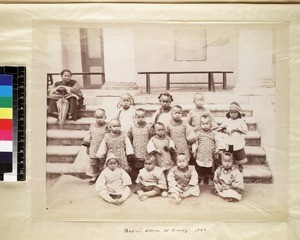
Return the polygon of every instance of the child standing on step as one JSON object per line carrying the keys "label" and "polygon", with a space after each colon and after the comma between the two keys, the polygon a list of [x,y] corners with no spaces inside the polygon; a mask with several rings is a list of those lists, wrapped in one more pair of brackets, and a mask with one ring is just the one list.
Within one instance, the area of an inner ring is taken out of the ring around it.
{"label": "child standing on step", "polygon": [[185,198],[192,196],[198,196],[200,195],[200,191],[198,183],[198,175],[196,171],[194,166],[188,165],[189,159],[183,154],[179,154],[177,158],[176,166],[172,168],[170,170],[167,178],[169,187],[169,192],[175,200],[177,205],[178,204]]}
{"label": "child standing on step", "polygon": [[243,118],[244,114],[242,112],[240,105],[236,102],[232,102],[229,107],[229,109],[226,115],[227,119],[219,126],[218,130],[224,133],[223,137],[224,141],[228,146],[228,151],[233,153],[233,158],[234,162],[238,164],[240,172],[244,171],[242,165],[247,163],[247,157],[244,149],[245,145],[245,141],[244,137],[247,133],[247,126]]}
{"label": "child standing on step", "polygon": [[134,122],[135,115],[134,100],[132,96],[128,93],[125,93],[120,96],[119,102],[117,106],[119,109],[119,111],[117,117],[121,123],[121,131],[126,134],[127,134],[128,131],[130,127]]}
{"label": "child standing on step", "polygon": [[139,196],[139,200],[143,201],[149,198],[149,197],[153,197],[161,194],[162,191],[167,189],[167,185],[165,176],[162,169],[160,167],[156,166],[155,165],[155,158],[156,157],[152,156],[151,157],[144,161],[144,168],[139,171],[139,174],[136,180],[137,186],[137,191],[136,191]]}
{"label": "child standing on step", "polygon": [[214,119],[214,118],[212,114],[208,108],[204,107],[205,102],[204,97],[202,93],[195,93],[194,96],[194,100],[195,108],[192,108],[189,112],[187,117],[186,120],[192,127],[195,132],[199,131],[200,129],[200,119],[204,114],[208,115],[211,119],[211,125],[212,129],[216,129],[218,126]]}
{"label": "child standing on step", "polygon": [[225,151],[225,145],[219,135],[212,131],[211,127],[212,123],[210,116],[205,114],[200,117],[200,129],[197,133],[197,141],[192,145],[192,149],[193,157],[195,158],[196,162],[195,166],[201,183],[203,181],[204,184],[208,184],[210,178],[212,178],[213,172],[217,167],[217,159],[220,151]]}
{"label": "child standing on step", "polygon": [[103,169],[104,163],[104,161],[99,159],[96,155],[97,152],[106,132],[107,132],[106,127],[107,123],[106,122],[106,114],[104,109],[99,108],[95,111],[94,115],[96,123],[92,124],[91,125],[87,135],[85,137],[82,143],[82,145],[86,147],[86,151],[89,156],[90,159],[89,168],[86,173],[87,175],[92,177],[89,182],[89,184],[94,184],[96,181],[100,173]]}
{"label": "child standing on step", "polygon": [[105,165],[107,166],[101,173],[98,179],[95,186],[99,196],[109,203],[116,204],[120,204],[124,202],[129,196],[131,192],[128,186],[132,184],[131,179],[127,172],[124,171],[119,165],[118,158],[113,154],[108,154],[106,160]]}
{"label": "child standing on step", "polygon": [[135,115],[135,123],[130,127],[128,132],[128,136],[132,143],[134,152],[137,158],[145,160],[148,156],[147,149],[147,145],[150,139],[150,135],[151,125],[146,122],[145,120],[146,116],[146,112],[144,109],[140,108],[136,110]]}
{"label": "child standing on step", "polygon": [[112,153],[117,157],[119,164],[121,168],[128,172],[130,171],[130,168],[127,160],[127,156],[129,161],[134,155],[134,152],[131,144],[129,139],[121,130],[121,125],[119,120],[117,119],[113,119],[107,124],[108,133],[105,134],[96,155],[99,158],[104,159],[107,154],[108,156],[108,153]]}
{"label": "child standing on step", "polygon": [[172,157],[173,154],[176,154],[175,145],[171,138],[166,135],[165,127],[163,123],[159,122],[158,122],[153,125],[153,126],[155,134],[149,141],[147,145],[147,152],[150,154],[155,156],[156,160],[156,165],[160,167],[167,173],[169,169],[173,167],[175,165],[173,160]]}
{"label": "child standing on step", "polygon": [[233,166],[233,162],[232,153],[226,152],[222,153],[222,158],[221,165],[215,170],[213,182],[211,182],[209,186],[212,193],[217,195],[223,198],[227,201],[240,201],[244,193],[244,184],[243,177],[241,173],[238,169]]}
{"label": "child standing on step", "polygon": [[168,93],[161,93],[158,98],[161,106],[160,107],[154,114],[153,117],[152,123],[160,122],[164,124],[164,126],[167,126],[172,118],[171,111],[172,113],[172,108],[170,105],[173,100],[173,96]]}
{"label": "child standing on step", "polygon": [[190,145],[194,143],[196,140],[196,135],[191,126],[187,123],[182,120],[182,115],[183,109],[180,105],[176,105],[172,107],[172,119],[169,123],[166,128],[167,133],[175,143],[175,147],[178,153],[184,153],[187,158],[190,159],[191,155],[190,150]]}

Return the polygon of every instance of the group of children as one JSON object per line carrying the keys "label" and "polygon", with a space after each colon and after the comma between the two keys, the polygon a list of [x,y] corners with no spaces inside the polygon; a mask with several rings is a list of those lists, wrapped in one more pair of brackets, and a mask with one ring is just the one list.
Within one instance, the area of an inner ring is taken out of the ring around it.
{"label": "group of children", "polygon": [[[243,135],[247,133],[247,127],[245,122],[242,118],[242,111],[238,103],[234,102],[230,104],[229,109],[226,115],[228,119],[218,126],[210,110],[204,107],[204,97],[200,92],[194,95],[195,108],[191,109],[186,120],[183,120],[183,108],[178,105],[170,106],[173,99],[169,93],[161,93],[158,98],[161,106],[154,114],[151,121],[146,122],[147,111],[141,108],[135,109],[133,97],[129,94],[122,94],[118,105],[119,111],[115,118],[107,122],[105,110],[100,108],[95,111],[96,122],[92,124],[89,131],[82,144],[86,146],[90,159],[89,169],[86,174],[92,177],[88,183],[95,184],[99,196],[109,203],[119,204],[125,201],[130,195],[131,191],[128,186],[133,183],[129,175],[131,168],[129,162],[137,159],[144,163],[144,168],[140,169],[139,173],[136,179],[136,192],[142,202],[150,197],[160,195],[164,197],[172,196],[177,204],[189,196],[200,196],[199,181],[209,185],[211,192],[220,196],[229,201],[236,201],[242,198],[244,187],[242,172],[242,165],[248,161],[244,150],[245,143]],[[233,158],[238,167],[233,166]]]}

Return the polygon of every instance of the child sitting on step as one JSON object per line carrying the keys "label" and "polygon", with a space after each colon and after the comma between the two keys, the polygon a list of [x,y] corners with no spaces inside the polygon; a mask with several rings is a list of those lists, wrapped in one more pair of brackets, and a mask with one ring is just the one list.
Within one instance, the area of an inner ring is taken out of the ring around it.
{"label": "child sitting on step", "polygon": [[133,105],[134,105],[134,100],[132,96],[128,93],[125,93],[120,96],[119,102],[117,106],[119,109],[119,111],[117,117],[121,123],[121,131],[126,134],[127,134],[128,131],[130,127],[134,122],[135,115],[135,111],[136,111]]}
{"label": "child sitting on step", "polygon": [[217,195],[223,198],[227,201],[237,201],[241,200],[244,193],[244,183],[242,173],[238,169],[233,166],[233,162],[232,153],[226,152],[222,153],[222,158],[221,165],[215,170],[213,182],[210,182],[209,186],[212,193]]}
{"label": "child sitting on step", "polygon": [[144,161],[144,168],[139,171],[139,174],[136,180],[137,186],[137,193],[138,195],[140,200],[143,201],[149,198],[149,197],[153,197],[161,194],[162,191],[167,189],[167,185],[165,176],[162,169],[160,167],[156,166],[155,165],[155,158],[156,157],[152,156]]}
{"label": "child sitting on step", "polygon": [[245,145],[245,141],[244,137],[247,133],[247,126],[243,118],[244,114],[242,112],[240,105],[236,102],[232,102],[229,107],[229,109],[226,115],[227,119],[219,126],[218,130],[224,133],[223,137],[224,141],[228,146],[228,151],[233,153],[233,159],[235,163],[239,165],[239,169],[242,173],[243,169],[242,164],[247,163],[247,157],[244,149]]}
{"label": "child sitting on step", "polygon": [[211,127],[212,129],[216,129],[218,126],[212,114],[208,108],[204,107],[204,103],[205,103],[203,94],[201,93],[195,93],[194,96],[194,100],[195,108],[192,108],[189,112],[187,117],[186,120],[192,127],[195,132],[199,131],[200,129],[200,120],[202,116],[202,115],[206,114],[207,115],[211,118]]}
{"label": "child sitting on step", "polygon": [[176,166],[170,169],[169,173],[167,178],[169,187],[169,192],[175,200],[176,204],[178,204],[185,198],[192,196],[198,196],[200,195],[200,191],[198,183],[198,175],[196,171],[194,166],[190,165],[188,165],[189,160],[187,156],[183,154],[179,154],[177,158]]}
{"label": "child sitting on step", "polygon": [[99,159],[100,158],[104,159],[107,154],[109,152],[114,154],[117,158],[119,162],[120,167],[129,173],[130,169],[127,159],[127,156],[129,160],[134,156],[134,152],[131,144],[129,139],[125,134],[121,132],[121,125],[119,120],[117,119],[113,119],[107,124],[108,133],[105,134],[96,155]]}
{"label": "child sitting on step", "polygon": [[99,196],[109,203],[116,204],[120,204],[124,202],[129,196],[131,192],[128,186],[132,184],[131,179],[127,172],[124,171],[119,165],[119,160],[114,154],[110,153],[107,156],[105,164],[107,166],[101,173],[95,185]]}
{"label": "child sitting on step", "polygon": [[168,93],[161,93],[158,97],[161,107],[154,113],[152,123],[160,122],[164,124],[164,126],[167,126],[172,118],[171,112],[172,108],[170,105],[173,100],[173,96]]}
{"label": "child sitting on step", "polygon": [[103,170],[104,163],[103,158],[100,162],[100,160],[96,155],[96,154],[101,143],[104,138],[105,133],[107,132],[106,127],[107,123],[106,122],[106,114],[104,109],[99,108],[95,111],[94,115],[96,123],[91,124],[90,128],[82,143],[82,145],[86,147],[86,152],[89,156],[90,160],[89,164],[89,168],[86,173],[87,175],[92,177],[89,182],[89,184],[93,184],[96,182],[97,178],[102,170]]}

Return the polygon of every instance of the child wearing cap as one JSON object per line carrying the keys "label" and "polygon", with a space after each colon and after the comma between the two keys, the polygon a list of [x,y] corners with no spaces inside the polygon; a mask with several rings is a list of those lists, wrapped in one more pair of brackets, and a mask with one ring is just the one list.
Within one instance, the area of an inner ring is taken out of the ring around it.
{"label": "child wearing cap", "polygon": [[144,164],[144,168],[139,171],[139,174],[136,180],[137,186],[137,191],[136,191],[138,195],[140,200],[143,201],[149,198],[149,197],[153,197],[157,195],[160,195],[162,191],[163,190],[167,189],[167,185],[166,181],[165,176],[162,169],[160,167],[156,166],[155,165],[155,158],[156,157],[152,156],[150,158],[145,160]]}
{"label": "child wearing cap", "polygon": [[235,201],[240,201],[244,193],[244,184],[243,177],[241,173],[238,169],[233,166],[233,162],[232,153],[225,152],[222,154],[222,158],[221,165],[215,170],[213,182],[211,182],[209,186],[212,193],[217,195],[221,197],[230,202]]}
{"label": "child wearing cap", "polygon": [[128,186],[132,184],[131,179],[127,172],[124,171],[119,165],[119,161],[115,155],[110,152],[107,156],[105,163],[106,167],[101,173],[96,182],[95,186],[99,196],[109,203],[116,204],[120,204],[124,202],[129,196],[131,192]]}
{"label": "child wearing cap", "polygon": [[218,131],[224,132],[223,138],[225,143],[228,147],[229,152],[233,153],[233,159],[235,163],[239,165],[239,169],[242,173],[243,169],[242,164],[247,163],[247,157],[244,149],[245,145],[245,141],[244,137],[247,133],[247,126],[243,118],[244,114],[242,112],[240,105],[236,102],[232,102],[229,107],[229,109],[226,115],[227,119],[218,127]]}

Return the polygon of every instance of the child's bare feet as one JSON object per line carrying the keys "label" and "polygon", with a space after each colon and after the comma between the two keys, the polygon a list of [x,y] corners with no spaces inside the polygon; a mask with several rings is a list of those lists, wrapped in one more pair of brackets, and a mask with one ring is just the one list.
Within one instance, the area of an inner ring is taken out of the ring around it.
{"label": "child's bare feet", "polygon": [[139,195],[139,199],[142,201],[143,201],[149,198],[148,196],[144,195],[140,196]]}
{"label": "child's bare feet", "polygon": [[119,205],[118,199],[113,199],[108,202],[116,205]]}
{"label": "child's bare feet", "polygon": [[118,204],[119,204],[123,203],[126,199],[122,198],[118,198],[120,199],[117,199]]}
{"label": "child's bare feet", "polygon": [[181,194],[180,193],[180,198],[186,198],[190,196],[190,194],[185,192]]}
{"label": "child's bare feet", "polygon": [[177,198],[175,198],[175,203],[177,204],[181,203],[183,199],[179,197]]}
{"label": "child's bare feet", "polygon": [[89,185],[91,185],[95,184],[95,183],[97,179],[97,177],[94,177],[89,180]]}

